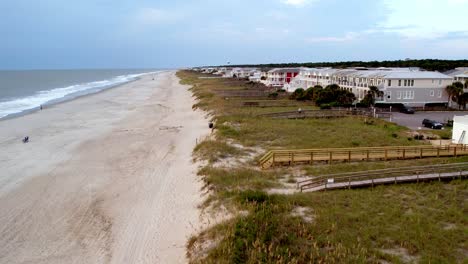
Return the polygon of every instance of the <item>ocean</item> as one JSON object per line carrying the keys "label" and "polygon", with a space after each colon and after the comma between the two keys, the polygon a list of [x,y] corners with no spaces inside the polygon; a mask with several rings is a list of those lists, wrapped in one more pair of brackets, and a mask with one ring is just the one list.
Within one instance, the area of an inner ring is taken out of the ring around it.
{"label": "ocean", "polygon": [[161,71],[156,69],[108,69],[98,70],[22,70],[20,71],[0,70],[0,119],[25,113],[48,105],[69,100],[85,95],[98,92],[107,89],[136,80],[140,75]]}

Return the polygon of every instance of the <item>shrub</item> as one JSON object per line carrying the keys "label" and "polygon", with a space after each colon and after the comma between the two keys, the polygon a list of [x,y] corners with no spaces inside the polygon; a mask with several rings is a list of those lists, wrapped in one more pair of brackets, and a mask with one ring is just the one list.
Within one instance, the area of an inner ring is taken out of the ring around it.
{"label": "shrub", "polygon": [[263,203],[269,201],[269,197],[268,194],[262,191],[248,190],[246,191],[245,191],[240,194],[240,198],[241,202],[245,202],[250,203],[254,202],[257,203]]}
{"label": "shrub", "polygon": [[331,109],[331,105],[329,104],[321,104],[320,107],[320,109],[324,110],[325,109]]}
{"label": "shrub", "polygon": [[268,96],[268,97],[273,99],[277,99],[277,98],[279,94],[276,92],[272,92],[274,93],[270,93]]}

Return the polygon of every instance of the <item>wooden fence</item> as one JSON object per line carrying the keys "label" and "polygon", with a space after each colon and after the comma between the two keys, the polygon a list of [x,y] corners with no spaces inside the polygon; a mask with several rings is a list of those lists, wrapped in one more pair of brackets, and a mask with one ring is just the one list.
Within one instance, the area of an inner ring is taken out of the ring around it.
{"label": "wooden fence", "polygon": [[280,118],[294,119],[311,118],[338,118],[352,116],[372,117],[379,118],[390,118],[392,114],[388,113],[378,112],[375,113],[371,111],[353,110],[304,110],[300,111],[293,111],[279,112],[262,114],[258,115],[263,117]]}
{"label": "wooden fence", "polygon": [[468,149],[467,145],[457,145],[435,146],[426,145],[422,146],[407,146],[385,147],[344,148],[316,149],[288,150],[272,150],[268,152],[259,160],[260,166],[264,169],[276,166],[302,164],[312,164],[320,162],[326,162],[330,164],[334,162],[368,161],[375,160],[384,160],[407,159],[434,157],[444,157],[451,156],[455,157],[459,156],[468,155]]}
{"label": "wooden fence", "polygon": [[455,163],[451,164],[447,164],[423,166],[418,166],[398,168],[356,172],[325,175],[314,177],[297,183],[297,187],[301,192],[306,190],[311,191],[318,191],[334,189],[338,189],[362,187],[372,186],[384,184],[392,184],[408,182],[415,182],[433,180],[440,180],[458,178],[464,178],[468,176],[468,163]]}

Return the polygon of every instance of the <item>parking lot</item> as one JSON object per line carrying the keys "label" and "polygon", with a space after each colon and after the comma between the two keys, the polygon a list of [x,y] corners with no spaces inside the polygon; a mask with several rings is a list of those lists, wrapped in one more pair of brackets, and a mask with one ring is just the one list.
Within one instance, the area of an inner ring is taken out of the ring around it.
{"label": "parking lot", "polygon": [[430,112],[425,112],[421,111],[414,114],[408,114],[396,112],[393,112],[391,122],[394,122],[400,125],[405,126],[411,129],[416,130],[420,128],[423,128],[422,123],[423,119],[428,119],[440,122],[445,123],[449,120],[453,120],[454,116],[459,116],[468,115],[468,111],[452,111]]}

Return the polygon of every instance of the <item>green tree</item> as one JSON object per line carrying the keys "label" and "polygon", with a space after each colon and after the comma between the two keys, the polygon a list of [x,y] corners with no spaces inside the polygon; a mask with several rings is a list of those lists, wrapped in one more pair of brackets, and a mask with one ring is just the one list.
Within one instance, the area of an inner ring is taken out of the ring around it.
{"label": "green tree", "polygon": [[458,108],[460,109],[463,107],[465,110],[466,108],[466,104],[467,102],[466,97],[468,97],[464,95],[464,85],[460,82],[454,82],[452,85],[452,100],[456,102],[458,104]]}
{"label": "green tree", "polygon": [[305,100],[313,100],[314,96],[314,92],[315,92],[313,87],[308,88],[306,91],[305,89],[305,95],[304,93]]}
{"label": "green tree", "polygon": [[370,86],[368,91],[364,98],[363,98],[361,102],[363,105],[370,106],[374,106],[376,98],[381,97],[385,94],[377,88],[379,87],[374,86]]}
{"label": "green tree", "polygon": [[302,88],[298,88],[290,95],[290,99],[295,100],[305,100],[304,95],[305,97],[305,90]]}
{"label": "green tree", "polygon": [[455,88],[452,84],[447,86],[446,87],[445,89],[448,95],[448,106],[451,107],[451,103],[454,97],[455,93]]}

